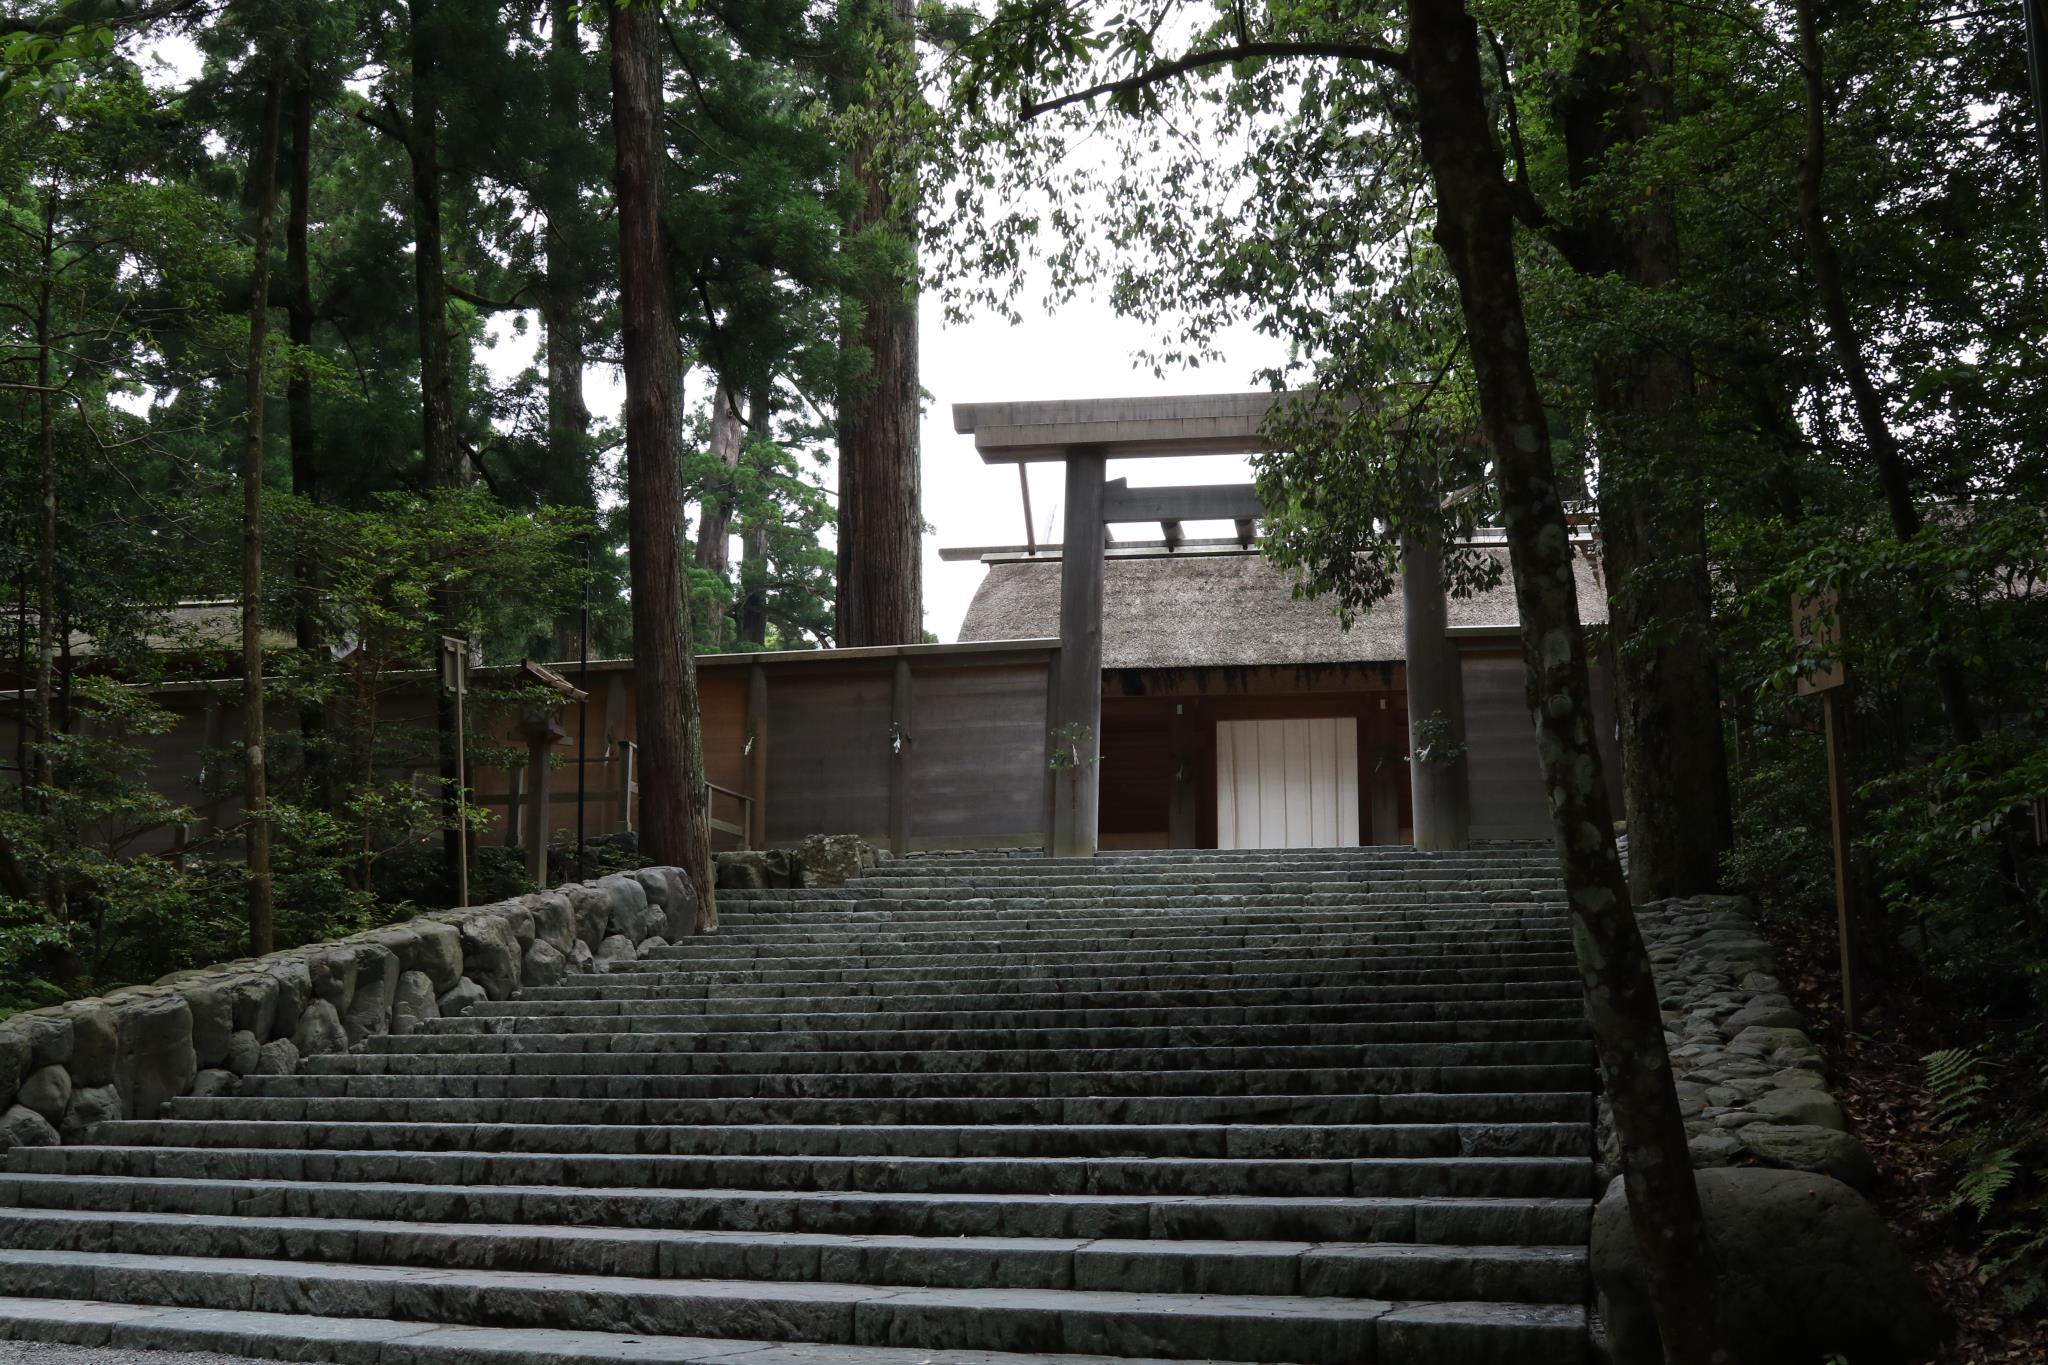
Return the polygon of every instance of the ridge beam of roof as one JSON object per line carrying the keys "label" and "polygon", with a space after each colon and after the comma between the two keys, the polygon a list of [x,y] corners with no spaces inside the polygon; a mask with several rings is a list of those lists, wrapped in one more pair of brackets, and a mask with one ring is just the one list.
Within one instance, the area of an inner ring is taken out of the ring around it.
{"label": "ridge beam of roof", "polygon": [[1107,482],[1103,500],[1104,521],[1108,523],[1139,522],[1232,521],[1263,518],[1267,513],[1252,484],[1202,485],[1129,488],[1124,478]]}
{"label": "ridge beam of roof", "polygon": [[1210,454],[1250,454],[1269,448],[1262,431],[1272,409],[1302,395],[1288,392],[1259,391],[1247,393],[1104,399],[956,404],[953,408],[955,431],[974,434],[977,451],[986,462],[1062,461],[1073,447],[1087,447],[1107,458]]}

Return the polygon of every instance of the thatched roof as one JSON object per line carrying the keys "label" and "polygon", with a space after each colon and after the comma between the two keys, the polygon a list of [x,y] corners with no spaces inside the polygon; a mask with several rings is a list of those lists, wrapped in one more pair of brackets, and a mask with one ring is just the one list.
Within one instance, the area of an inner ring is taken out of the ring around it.
{"label": "thatched roof", "polygon": [[[1343,630],[1331,599],[1294,599],[1288,574],[1260,556],[1231,554],[1146,558],[1112,558],[1105,564],[1104,661],[1105,668],[1169,668],[1399,661],[1405,658],[1399,592]],[[1056,558],[991,562],[961,625],[962,642],[1057,636],[1060,562]],[[1494,629],[1512,633],[1518,621],[1510,585],[1505,582],[1491,593],[1448,602],[1449,627],[1455,633]],[[1587,554],[1578,558],[1580,612],[1587,624],[1606,621],[1604,586]],[[1504,560],[1505,550],[1487,550]]]}

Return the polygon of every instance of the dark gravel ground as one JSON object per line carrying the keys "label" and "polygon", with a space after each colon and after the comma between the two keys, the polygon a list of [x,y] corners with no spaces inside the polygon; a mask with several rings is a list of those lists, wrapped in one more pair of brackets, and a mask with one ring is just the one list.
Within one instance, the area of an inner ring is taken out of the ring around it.
{"label": "dark gravel ground", "polygon": [[246,1358],[209,1353],[190,1353],[0,1341],[0,1365],[257,1365]]}

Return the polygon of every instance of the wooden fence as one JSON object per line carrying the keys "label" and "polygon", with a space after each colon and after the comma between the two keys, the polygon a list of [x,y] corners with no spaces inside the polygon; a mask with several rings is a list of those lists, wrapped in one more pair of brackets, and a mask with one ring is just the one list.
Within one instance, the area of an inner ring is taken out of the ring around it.
{"label": "wooden fence", "polygon": [[[1046,720],[1057,641],[1023,641],[705,656],[697,662],[715,846],[736,848],[790,845],[813,833],[856,834],[895,850],[1043,845],[1049,825]],[[493,744],[528,748],[531,735],[542,733],[542,761],[505,767],[471,765],[469,798],[492,815],[486,840],[529,849],[538,821],[541,844],[583,831],[593,836],[636,829],[643,782],[631,661],[557,666],[588,698],[563,704],[542,721],[507,719],[486,736]],[[169,732],[148,738],[153,788],[195,812],[191,825],[146,832],[124,851],[134,854],[174,852],[209,829],[230,829],[241,821],[240,797],[232,795],[233,740],[240,728],[236,681],[160,685],[152,694],[177,717]],[[420,732],[418,765],[380,773],[431,785],[436,679],[422,672],[380,698],[380,725]],[[12,753],[14,725],[0,721],[0,740]],[[471,675],[478,682],[510,669],[478,669]]]}

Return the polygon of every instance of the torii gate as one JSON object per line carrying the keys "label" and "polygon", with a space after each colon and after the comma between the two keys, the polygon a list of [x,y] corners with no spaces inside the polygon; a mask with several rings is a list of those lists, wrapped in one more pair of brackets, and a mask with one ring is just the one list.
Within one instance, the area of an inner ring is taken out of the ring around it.
{"label": "torii gate", "polygon": [[[1058,856],[1092,856],[1098,851],[1103,586],[1107,524],[1158,521],[1169,553],[1181,543],[1184,521],[1226,520],[1235,523],[1241,548],[1253,550],[1253,523],[1266,512],[1251,484],[1134,489],[1104,480],[1108,459],[1257,453],[1270,448],[1262,432],[1271,409],[1305,395],[1262,391],[1219,395],[955,404],[955,431],[974,434],[976,450],[987,464],[1018,464],[1021,484],[1026,464],[1060,462],[1066,467],[1059,624],[1060,658],[1050,731],[1071,738],[1077,749],[1079,780],[1055,784],[1051,851]],[[1417,727],[1432,714],[1458,715],[1457,659],[1448,638],[1441,548],[1410,541],[1402,546],[1405,665],[1411,752],[1424,741]],[[1410,763],[1415,847],[1426,849],[1461,849],[1468,839],[1459,770],[1451,765]]]}

